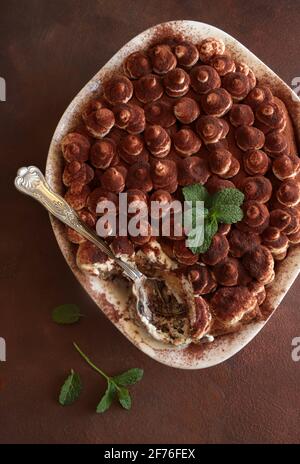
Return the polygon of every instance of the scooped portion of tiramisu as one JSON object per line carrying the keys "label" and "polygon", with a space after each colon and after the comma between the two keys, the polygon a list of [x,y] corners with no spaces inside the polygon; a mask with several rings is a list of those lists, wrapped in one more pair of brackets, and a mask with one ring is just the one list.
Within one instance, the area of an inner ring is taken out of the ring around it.
{"label": "scooped portion of tiramisu", "polygon": [[[82,113],[82,123],[64,137],[61,146],[65,164],[62,181],[66,187],[65,199],[77,212],[82,221],[102,234],[116,256],[139,268],[144,274],[161,280],[164,297],[173,309],[170,314],[162,314],[153,307],[149,314],[140,314],[133,309],[132,317],[158,340],[176,345],[194,343],[237,330],[244,324],[262,318],[261,307],[266,297],[266,287],[273,281],[279,261],[285,260],[289,247],[300,244],[300,164],[291,121],[284,102],[275,96],[270,86],[260,83],[248,65],[231,55],[221,40],[208,37],[199,43],[168,37],[144,50],[134,52],[124,60],[123,71],[107,78],[98,97],[88,102]],[[73,230],[67,228],[68,239],[77,246],[77,265],[83,271],[107,280],[121,272],[114,261]],[[191,244],[191,231],[178,217],[175,204],[179,208],[186,200],[190,201],[193,221],[197,200],[203,203],[203,223],[193,233],[193,237],[203,234],[200,242]],[[139,233],[121,231],[124,220],[134,221]],[[113,207],[117,221],[103,220],[110,206],[100,209],[105,202]],[[157,202],[163,207],[155,212],[147,210],[151,202]],[[119,200],[126,193],[126,207]],[[168,216],[169,232],[163,228]],[[136,217],[142,211],[146,211],[140,220]]]}

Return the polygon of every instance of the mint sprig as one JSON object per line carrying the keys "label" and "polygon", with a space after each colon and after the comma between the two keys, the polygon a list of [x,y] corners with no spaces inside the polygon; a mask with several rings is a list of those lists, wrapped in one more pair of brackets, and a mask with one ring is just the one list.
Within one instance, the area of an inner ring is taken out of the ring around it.
{"label": "mint sprig", "polygon": [[130,394],[126,386],[132,385],[136,383],[142,379],[143,375],[143,370],[138,368],[129,369],[129,370],[119,375],[112,377],[109,376],[105,373],[90,360],[87,356],[79,347],[76,343],[73,343],[74,347],[86,362],[99,374],[106,379],[107,383],[107,388],[105,392],[97,406],[96,411],[98,413],[102,413],[108,410],[115,398],[117,397],[121,406],[128,411],[130,409],[132,403]]}
{"label": "mint sprig", "polygon": [[210,196],[205,187],[199,184],[193,184],[182,189],[185,201],[192,201],[192,221],[195,226],[194,218],[197,216],[197,201],[204,201],[204,223],[203,230],[197,230],[193,227],[188,233],[187,245],[194,254],[205,253],[210,247],[213,236],[217,233],[219,223],[232,224],[241,221],[243,217],[243,213],[241,206],[244,200],[244,194],[239,190],[235,188],[225,188]]}

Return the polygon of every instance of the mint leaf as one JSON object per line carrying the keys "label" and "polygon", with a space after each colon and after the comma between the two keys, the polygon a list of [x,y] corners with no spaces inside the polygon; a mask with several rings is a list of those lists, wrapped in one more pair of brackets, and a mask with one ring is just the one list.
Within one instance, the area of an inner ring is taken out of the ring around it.
{"label": "mint leaf", "polygon": [[60,324],[72,324],[76,322],[80,319],[81,313],[80,315],[80,310],[78,306],[74,304],[65,304],[57,307],[52,311],[52,320],[57,323]]}
{"label": "mint leaf", "polygon": [[194,208],[186,209],[184,211],[184,230],[187,235],[189,235],[196,227],[198,222],[198,226],[202,221],[203,224],[205,218],[208,216],[209,212],[207,208],[203,208],[192,207]]}
{"label": "mint leaf", "polygon": [[189,242],[191,237],[189,235],[188,240],[188,245],[191,250],[194,254],[201,254],[206,252],[209,248],[213,237],[216,233],[218,229],[218,225],[217,220],[213,217],[211,218],[207,218],[204,224],[204,238],[203,243],[198,245],[194,244],[190,247]]}
{"label": "mint leaf", "polygon": [[201,228],[193,229],[188,233],[187,244],[188,247],[192,250],[195,255],[199,252],[197,251],[193,251],[197,249],[202,245],[205,240],[205,228],[204,224]]}
{"label": "mint leaf", "polygon": [[62,405],[69,405],[73,403],[79,396],[82,390],[82,385],[81,380],[79,374],[75,373],[72,369],[71,372],[69,376],[68,376],[61,389],[59,397],[59,403]]}
{"label": "mint leaf", "polygon": [[131,398],[129,392],[126,388],[120,388],[118,391],[118,396],[119,402],[123,408],[129,410],[131,407]]}
{"label": "mint leaf", "polygon": [[137,368],[133,368],[117,376],[113,377],[113,381],[119,386],[125,387],[136,383],[142,379],[144,371],[141,369]]}
{"label": "mint leaf", "polygon": [[187,201],[191,201],[194,203],[197,201],[203,201],[205,202],[208,198],[209,197],[208,193],[206,189],[203,185],[199,184],[194,184],[182,188],[183,196],[184,194],[184,199]]}
{"label": "mint leaf", "polygon": [[216,218],[218,222],[229,224],[235,223],[241,221],[243,217],[243,212],[240,206],[244,200],[244,194],[237,189],[233,188],[227,188],[215,193],[211,200],[211,207],[210,214]]}
{"label": "mint leaf", "polygon": [[216,219],[214,218],[208,218],[206,222],[205,221],[204,232],[204,241],[198,252],[199,253],[205,253],[209,248],[210,247],[213,236],[217,233],[218,229],[218,224]]}
{"label": "mint leaf", "polygon": [[239,206],[243,203],[244,199],[244,194],[239,190],[235,188],[224,188],[213,195],[211,199],[211,207],[213,208],[217,208],[220,210],[221,207],[224,208],[231,204],[238,206]]}
{"label": "mint leaf", "polygon": [[114,383],[110,381],[108,381],[107,388],[105,393],[97,406],[96,411],[98,413],[103,413],[107,410],[108,410],[111,405],[116,394],[116,387]]}
{"label": "mint leaf", "polygon": [[218,222],[224,223],[227,224],[231,224],[236,223],[242,220],[243,216],[243,212],[240,206],[230,204],[225,207],[227,208],[219,209],[214,209],[214,213],[216,214]]}

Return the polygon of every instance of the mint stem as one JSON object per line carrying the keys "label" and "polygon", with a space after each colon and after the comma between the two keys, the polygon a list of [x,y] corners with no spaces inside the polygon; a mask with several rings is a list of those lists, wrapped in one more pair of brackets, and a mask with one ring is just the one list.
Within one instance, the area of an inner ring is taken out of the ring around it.
{"label": "mint stem", "polygon": [[79,347],[74,341],[73,344],[75,348],[83,358],[90,366],[91,367],[102,376],[109,382],[111,381],[111,378],[108,376],[91,361]]}

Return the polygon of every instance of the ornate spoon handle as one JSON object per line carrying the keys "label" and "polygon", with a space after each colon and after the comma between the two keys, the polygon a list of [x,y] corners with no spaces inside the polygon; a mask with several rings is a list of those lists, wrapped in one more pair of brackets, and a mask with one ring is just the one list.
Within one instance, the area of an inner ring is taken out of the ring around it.
{"label": "ornate spoon handle", "polygon": [[104,241],[91,229],[84,223],[80,219],[73,208],[59,195],[52,190],[42,173],[37,167],[33,166],[19,168],[15,181],[15,186],[19,191],[32,197],[41,203],[48,211],[62,222],[73,229],[96,246],[119,265],[130,279],[135,280],[144,276],[141,273],[114,255],[112,251]]}

